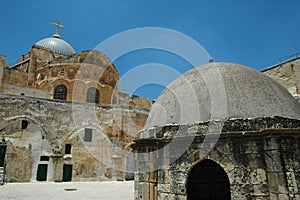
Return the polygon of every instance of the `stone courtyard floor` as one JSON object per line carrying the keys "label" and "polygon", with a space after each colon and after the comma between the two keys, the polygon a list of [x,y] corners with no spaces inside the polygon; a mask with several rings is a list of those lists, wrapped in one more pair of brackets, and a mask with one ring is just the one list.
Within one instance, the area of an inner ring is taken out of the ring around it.
{"label": "stone courtyard floor", "polygon": [[42,182],[34,183],[9,183],[6,185],[0,187],[0,199],[7,200],[60,200],[95,200],[93,199],[102,200],[134,200],[134,185],[133,181],[119,181],[113,181],[111,182],[79,182],[57,183]]}

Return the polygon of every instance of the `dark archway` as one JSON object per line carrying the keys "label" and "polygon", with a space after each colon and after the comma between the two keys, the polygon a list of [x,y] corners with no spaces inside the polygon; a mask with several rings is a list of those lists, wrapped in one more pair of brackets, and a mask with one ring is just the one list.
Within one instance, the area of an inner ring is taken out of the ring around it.
{"label": "dark archway", "polygon": [[230,189],[230,185],[228,177],[226,173],[220,165],[215,162],[211,160],[204,160],[195,165],[190,172],[188,177],[187,188],[187,199],[190,200],[231,200]]}
{"label": "dark archway", "polygon": [[65,100],[67,99],[67,87],[65,85],[61,84],[59,85],[57,85],[54,90],[54,97],[53,97],[54,99]]}

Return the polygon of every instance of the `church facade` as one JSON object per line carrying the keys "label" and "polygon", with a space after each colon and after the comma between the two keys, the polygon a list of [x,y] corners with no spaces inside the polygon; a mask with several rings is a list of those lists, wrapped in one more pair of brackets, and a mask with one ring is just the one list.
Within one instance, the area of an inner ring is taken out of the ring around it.
{"label": "church facade", "polygon": [[126,176],[127,161],[126,157],[130,150],[128,146],[136,137],[136,133],[144,126],[151,104],[149,99],[127,94],[118,88],[119,77],[118,70],[104,54],[96,50],[92,50],[76,53],[70,44],[63,40],[59,34],[58,29],[63,27],[59,24],[54,23],[57,27],[56,33],[51,37],[43,39],[35,43],[27,54],[21,56],[17,64],[10,66],[5,63],[5,56],[0,56],[0,97],[1,111],[0,133],[1,137],[0,148],[0,181],[20,182],[33,181],[80,181],[103,180],[124,180]]}

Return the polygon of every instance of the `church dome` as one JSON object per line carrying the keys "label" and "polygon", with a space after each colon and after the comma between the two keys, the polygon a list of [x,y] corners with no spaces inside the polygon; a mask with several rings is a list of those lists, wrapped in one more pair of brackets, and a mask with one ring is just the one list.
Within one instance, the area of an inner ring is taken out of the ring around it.
{"label": "church dome", "polygon": [[284,87],[269,77],[253,69],[242,65],[230,63],[210,63],[190,70],[173,81],[161,94],[153,105],[146,123],[145,128],[160,126],[167,124],[178,124],[232,118],[265,117],[277,116],[300,119],[300,105]]}
{"label": "church dome", "polygon": [[71,45],[62,39],[61,39],[59,35],[53,35],[52,37],[43,39],[35,43],[35,45],[51,50],[53,53],[68,56],[74,54],[75,52]]}

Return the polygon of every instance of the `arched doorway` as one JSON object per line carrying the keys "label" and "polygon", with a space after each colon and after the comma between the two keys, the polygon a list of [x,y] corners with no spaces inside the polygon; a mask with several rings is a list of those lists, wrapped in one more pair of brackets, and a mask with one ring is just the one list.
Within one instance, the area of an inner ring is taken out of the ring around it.
{"label": "arched doorway", "polygon": [[228,177],[226,173],[220,165],[215,162],[211,160],[204,160],[195,165],[190,172],[188,177],[187,188],[187,199],[190,200],[231,200],[230,191],[230,185]]}

